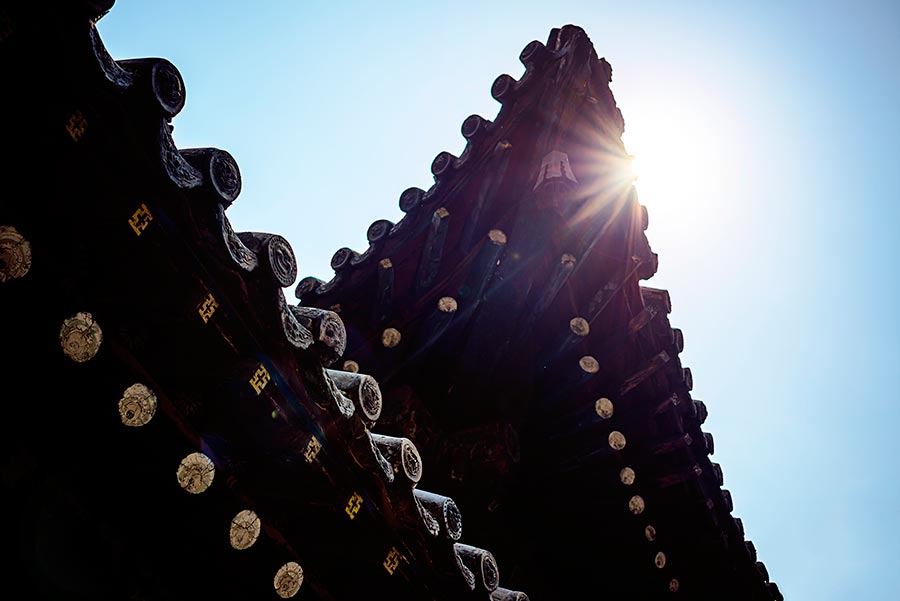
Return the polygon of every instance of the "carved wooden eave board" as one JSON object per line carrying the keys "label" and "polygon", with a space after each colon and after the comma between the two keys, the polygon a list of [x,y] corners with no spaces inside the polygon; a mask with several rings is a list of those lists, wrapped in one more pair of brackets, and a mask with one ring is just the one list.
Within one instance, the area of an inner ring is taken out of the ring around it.
{"label": "carved wooden eave board", "polygon": [[338,250],[333,281],[300,280],[296,306],[280,292],[297,278],[293,251],[278,234],[234,231],[225,211],[240,196],[241,176],[233,157],[220,148],[178,149],[171,138],[172,120],[184,106],[185,85],[175,66],[163,59],[113,60],[93,25],[112,5],[112,0],[26,3],[0,8],[0,68],[6,86],[0,101],[7,117],[0,224],[0,308],[4,317],[2,487],[18,526],[9,579],[40,598],[130,598],[489,599],[555,599],[584,591],[633,598],[781,599],[732,513],[709,435],[700,430],[707,408],[690,397],[691,375],[678,360],[684,337],[668,323],[668,293],[638,285],[655,273],[656,261],[644,235],[647,217],[621,172],[623,121],[608,87],[612,71],[580,29],[568,25],[522,51],[526,74],[518,81],[504,74],[491,87],[502,108],[494,123],[474,115],[462,124],[468,145],[459,158],[442,152],[432,164],[435,186],[402,194],[403,221],[372,224],[367,251]]}

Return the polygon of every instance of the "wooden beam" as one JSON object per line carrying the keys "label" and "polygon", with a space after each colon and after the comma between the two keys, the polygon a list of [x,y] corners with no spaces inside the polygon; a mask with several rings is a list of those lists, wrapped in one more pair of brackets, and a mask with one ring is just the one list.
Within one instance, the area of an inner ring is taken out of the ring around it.
{"label": "wooden beam", "polygon": [[616,429],[608,432],[599,433],[588,440],[583,439],[564,438],[560,439],[553,449],[552,453],[544,453],[544,464],[549,473],[558,474],[576,472],[588,474],[598,470],[603,471],[611,465],[620,466],[627,456],[634,453],[628,448],[627,436]]}
{"label": "wooden beam", "polygon": [[655,306],[649,306],[644,308],[636,315],[630,319],[627,328],[628,336],[633,335],[645,327],[653,318],[656,314],[657,310]]}
{"label": "wooden beam", "polygon": [[388,258],[383,258],[378,264],[376,268],[377,275],[375,298],[372,308],[372,324],[374,329],[380,329],[387,321],[391,315],[394,281],[394,270],[392,261]]}
{"label": "wooden beam", "polygon": [[[446,296],[437,300],[434,309],[428,312],[413,334],[414,338],[412,342],[406,345],[407,350],[402,361],[390,360],[384,364],[384,369],[380,371],[381,375],[381,381],[386,384],[390,382],[400,373],[408,373],[410,369],[415,370],[428,355],[428,351],[432,349],[437,341],[447,332],[459,311],[458,302],[452,297]],[[388,328],[382,334],[382,344],[387,348],[391,348],[385,341],[394,346],[401,340],[389,331],[392,330],[399,335],[399,331],[393,328]]]}
{"label": "wooden beam", "polygon": [[652,447],[649,454],[656,456],[664,455],[679,450],[688,448],[695,442],[689,434],[685,433],[663,441],[659,442]]}
{"label": "wooden beam", "polygon": [[598,319],[605,309],[615,297],[622,289],[625,284],[632,276],[636,268],[636,264],[632,262],[625,262],[618,267],[612,278],[608,281],[598,290],[594,294],[585,308],[581,313],[590,323],[594,323]]}
{"label": "wooden beam", "polygon": [[439,456],[441,464],[452,464],[453,478],[461,483],[466,481],[471,473],[478,474],[483,478],[485,474],[494,474],[498,479],[508,473],[514,464],[518,464],[521,459],[521,449],[519,435],[514,426],[508,422],[496,420],[456,431],[446,435],[443,439]]}
{"label": "wooden beam", "polygon": [[473,307],[480,303],[489,284],[496,272],[498,263],[502,257],[507,245],[507,236],[502,230],[492,229],[485,238],[460,292],[460,297],[466,300]]}
{"label": "wooden beam", "polygon": [[767,582],[766,586],[771,597],[773,601],[784,601],[783,595],[780,591],[777,584],[774,582]]}
{"label": "wooden beam", "polygon": [[658,254],[649,250],[649,245],[648,248],[649,254],[639,257],[640,261],[636,272],[639,279],[644,280],[650,279],[658,271],[659,261]]}
{"label": "wooden beam", "polygon": [[437,302],[435,307],[426,318],[419,330],[419,337],[416,349],[416,353],[423,352],[432,346],[447,330],[458,311],[458,302],[452,297],[446,296],[440,298]]}
{"label": "wooden beam", "polygon": [[484,168],[484,175],[479,185],[475,201],[467,213],[459,243],[461,249],[465,254],[473,247],[482,231],[481,222],[485,214],[497,201],[497,196],[504,180],[511,156],[512,145],[507,142],[503,141],[497,144],[490,159]]}
{"label": "wooden beam", "polygon": [[694,400],[692,403],[694,416],[697,421],[697,423],[702,425],[706,420],[708,416],[708,410],[706,406],[702,401],[698,400]]}
{"label": "wooden beam", "polygon": [[[536,306],[534,299],[551,287],[561,287],[562,282],[551,282],[543,287],[536,278],[553,278],[554,268],[558,279],[562,279],[572,269],[574,258],[566,254],[559,265],[547,265],[547,239],[559,224],[560,218],[555,212],[537,206],[535,195],[527,193],[529,198],[514,205],[515,210],[509,244],[490,284],[485,291],[476,316],[468,328],[468,339],[459,355],[458,370],[471,376],[478,374],[492,374],[491,383],[497,393],[489,405],[468,407],[474,411],[492,410],[493,402],[502,404],[508,400],[504,392],[512,389],[504,383],[513,384],[513,370],[505,370],[498,365],[504,361],[514,361],[519,353],[510,353],[531,325],[526,318],[528,311]],[[466,399],[477,397],[479,393],[462,386],[455,388],[451,396],[462,405],[469,403]]]}
{"label": "wooden beam", "polygon": [[717,485],[720,487],[724,484],[724,476],[722,468],[720,464],[715,462],[711,462],[712,474]]}
{"label": "wooden beam", "polygon": [[677,353],[683,352],[684,348],[684,336],[682,330],[677,328],[673,328],[672,331],[674,339],[674,347]]}
{"label": "wooden beam", "polygon": [[[552,365],[568,358],[573,350],[577,350],[578,346],[587,339],[590,332],[590,324],[584,317],[576,316],[570,319],[567,327],[563,328],[562,323],[556,327],[562,330],[556,334],[554,342],[547,344],[540,352],[537,362],[546,370],[550,370]],[[596,354],[592,355],[597,358]]]}
{"label": "wooden beam", "polygon": [[734,509],[733,501],[731,493],[726,489],[721,489],[721,496],[724,507],[727,513],[732,513]]}
{"label": "wooden beam", "polygon": [[686,367],[682,369],[682,381],[689,392],[693,389],[693,381],[692,372],[690,368]]}
{"label": "wooden beam", "polygon": [[667,411],[673,407],[677,408],[681,402],[677,394],[673,393],[665,398],[657,404],[653,412],[654,415],[658,415]]}
{"label": "wooden beam", "polygon": [[434,212],[422,251],[416,277],[416,296],[420,296],[433,285],[439,273],[443,251],[444,244],[449,226],[450,213],[445,208],[441,207]]}
{"label": "wooden beam", "polygon": [[756,560],[755,566],[757,570],[764,582],[769,582],[770,578],[768,571],[764,563]]}
{"label": "wooden beam", "polygon": [[527,314],[524,321],[525,327],[522,328],[522,332],[526,332],[548,308],[576,267],[577,260],[575,256],[565,252],[560,258],[553,271],[549,279],[545,284]]}
{"label": "wooden beam", "polygon": [[667,314],[671,313],[672,309],[671,299],[669,293],[665,290],[641,286],[640,289],[641,296],[645,306],[654,306],[657,310]]}
{"label": "wooden beam", "polygon": [[656,355],[642,368],[624,380],[620,387],[619,394],[620,397],[625,395],[643,382],[655,373],[671,359],[669,355],[666,351],[662,351]]}
{"label": "wooden beam", "polygon": [[699,465],[694,465],[689,468],[679,470],[666,474],[658,476],[654,479],[655,483],[658,488],[668,488],[700,477],[704,473]]}

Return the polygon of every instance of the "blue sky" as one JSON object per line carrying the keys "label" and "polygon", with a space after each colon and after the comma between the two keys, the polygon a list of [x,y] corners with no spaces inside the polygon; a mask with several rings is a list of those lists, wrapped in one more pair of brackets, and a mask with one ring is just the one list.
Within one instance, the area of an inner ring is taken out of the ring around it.
{"label": "blue sky", "polygon": [[398,194],[409,186],[429,187],[431,159],[441,150],[462,151],[461,122],[473,112],[493,119],[499,107],[488,91],[497,74],[521,75],[518,53],[532,39],[545,41],[550,29],[570,22],[582,26],[614,68],[612,88],[626,121],[625,147],[637,157],[639,195],[651,214],[648,235],[660,258],[660,272],[646,284],[670,290],[673,301],[672,323],[685,331],[684,364],[694,371],[694,397],[705,401],[711,413],[705,428],[716,437],[716,455],[748,535],[789,601],[900,600],[900,444],[897,437],[900,364],[900,265],[900,4],[887,2],[626,2],[392,3],[179,1],[120,1],[98,27],[114,58],[162,56],[176,64],[187,83],[187,106],[174,122],[179,147],[214,146],[231,151],[241,166],[244,192],[228,213],[235,229],[278,232],[292,243],[302,274],[330,278],[329,257],[341,245],[364,251],[366,227],[377,218],[399,220]]}

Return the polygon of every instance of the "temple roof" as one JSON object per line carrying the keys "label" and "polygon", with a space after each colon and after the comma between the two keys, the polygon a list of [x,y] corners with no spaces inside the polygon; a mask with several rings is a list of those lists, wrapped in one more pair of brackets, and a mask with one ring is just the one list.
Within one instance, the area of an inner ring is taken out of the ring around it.
{"label": "temple roof", "polygon": [[366,250],[337,249],[331,262],[336,274],[328,283],[307,276],[295,288],[302,305],[338,310],[349,330],[345,367],[370,372],[381,380],[385,396],[384,428],[415,440],[427,462],[444,468],[430,473],[422,481],[452,491],[467,515],[501,552],[512,583],[542,599],[589,590],[640,599],[677,591],[692,598],[768,599],[781,597],[736,518],[721,466],[711,460],[714,437],[701,429],[708,413],[704,402],[691,398],[692,374],[679,360],[685,335],[670,324],[671,301],[668,292],[639,284],[655,275],[658,263],[645,234],[649,213],[638,202],[621,137],[625,123],[608,86],[613,72],[581,28],[569,25],[552,31],[546,44],[532,40],[519,55],[526,71],[518,81],[503,73],[490,90],[502,107],[493,122],[476,114],[465,119],[460,130],[468,143],[459,157],[441,151],[431,164],[435,182],[429,189],[407,188],[398,201],[405,215],[396,225],[382,219],[370,225]]}
{"label": "temple roof", "polygon": [[647,216],[623,170],[622,118],[609,89],[611,69],[577,26],[554,29],[546,44],[531,41],[522,52],[523,78],[500,75],[490,90],[503,107],[493,122],[474,115],[462,122],[467,146],[459,158],[443,152],[433,162],[434,187],[401,194],[402,221],[371,224],[366,251],[337,250],[331,282],[302,279],[292,306],[281,291],[297,280],[296,262],[289,242],[275,233],[234,231],[226,211],[241,193],[240,169],[227,150],[175,147],[171,123],[185,104],[185,83],[175,66],[161,58],[114,60],[105,49],[94,25],[113,2],[23,3],[0,12],[0,65],[9,91],[0,101],[7,116],[6,200],[0,204],[0,305],[8,323],[2,372],[7,403],[4,490],[20,528],[13,578],[42,598],[107,594],[149,599],[268,597],[521,600],[554,598],[586,590],[650,598],[673,593],[692,598],[781,599],[732,511],[710,435],[701,431],[707,407],[690,396],[691,374],[678,360],[684,337],[668,323],[668,293],[638,285],[657,270],[646,236]]}

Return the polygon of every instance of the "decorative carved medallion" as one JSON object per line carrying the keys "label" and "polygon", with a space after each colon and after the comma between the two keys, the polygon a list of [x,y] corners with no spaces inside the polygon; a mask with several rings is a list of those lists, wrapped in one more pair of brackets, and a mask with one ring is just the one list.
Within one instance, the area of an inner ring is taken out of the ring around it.
{"label": "decorative carved medallion", "polygon": [[589,374],[593,374],[599,372],[599,363],[593,356],[587,355],[582,357],[579,361],[579,365],[583,371]]}
{"label": "decorative carved medallion", "polygon": [[400,331],[394,328],[387,328],[382,332],[381,339],[383,346],[387,348],[392,348],[398,345],[402,337]]}
{"label": "decorative carved medallion", "polygon": [[628,505],[629,509],[634,515],[638,515],[644,512],[645,507],[645,503],[642,497],[638,495],[634,495],[629,501]]}
{"label": "decorative carved medallion", "polygon": [[439,310],[444,313],[453,313],[457,311],[458,305],[456,300],[452,297],[447,296],[439,299],[438,306]]}
{"label": "decorative carved medallion", "polygon": [[233,548],[237,550],[244,550],[252,546],[257,540],[260,533],[261,525],[260,521],[257,515],[254,511],[248,509],[240,512],[232,519],[230,529],[230,543]]}
{"label": "decorative carved medallion", "polygon": [[10,279],[20,278],[26,275],[30,269],[32,256],[30,243],[12,226],[0,226],[0,282],[4,282]]}
{"label": "decorative carved medallion", "polygon": [[203,492],[209,488],[213,481],[215,473],[215,467],[211,459],[202,453],[196,452],[189,455],[182,460],[178,468],[176,476],[179,483],[183,489],[193,494],[198,494]]}
{"label": "decorative carved medallion", "polygon": [[444,512],[444,522],[446,527],[447,535],[451,540],[459,540],[462,533],[462,518],[461,513],[456,503],[451,499],[447,499],[443,506]]}
{"label": "decorative carved medallion", "polygon": [[613,416],[614,408],[613,404],[608,398],[602,397],[595,402],[595,411],[600,418],[609,419]]}
{"label": "decorative carved medallion", "polygon": [[102,342],[102,332],[90,312],[80,312],[64,321],[60,333],[59,340],[64,353],[72,360],[80,363],[88,361],[96,355]]}
{"label": "decorative carved medallion", "polygon": [[416,447],[411,441],[404,439],[402,446],[401,459],[403,464],[404,472],[412,482],[417,482],[421,479],[422,473],[422,460]]}
{"label": "decorative carved medallion", "polygon": [[581,317],[573,317],[569,323],[570,329],[573,334],[580,337],[584,337],[589,334],[590,330],[589,322],[585,319]]}
{"label": "decorative carved medallion", "polygon": [[123,424],[127,426],[136,427],[142,426],[148,423],[153,417],[156,411],[157,405],[157,398],[153,391],[143,384],[137,383],[127,388],[124,393],[118,404],[120,418]]}
{"label": "decorative carved medallion", "polygon": [[615,431],[611,431],[608,437],[608,442],[610,447],[616,451],[620,451],[625,448],[626,444],[626,440],[624,436],[621,432]]}
{"label": "decorative carved medallion", "polygon": [[360,408],[366,417],[370,420],[375,421],[380,417],[382,409],[382,396],[376,380],[369,376],[362,378],[359,395],[360,403]]}
{"label": "decorative carved medallion", "polygon": [[274,580],[274,587],[280,598],[290,598],[296,595],[302,585],[303,579],[303,571],[300,565],[295,562],[288,562],[281,567],[276,574]]}

